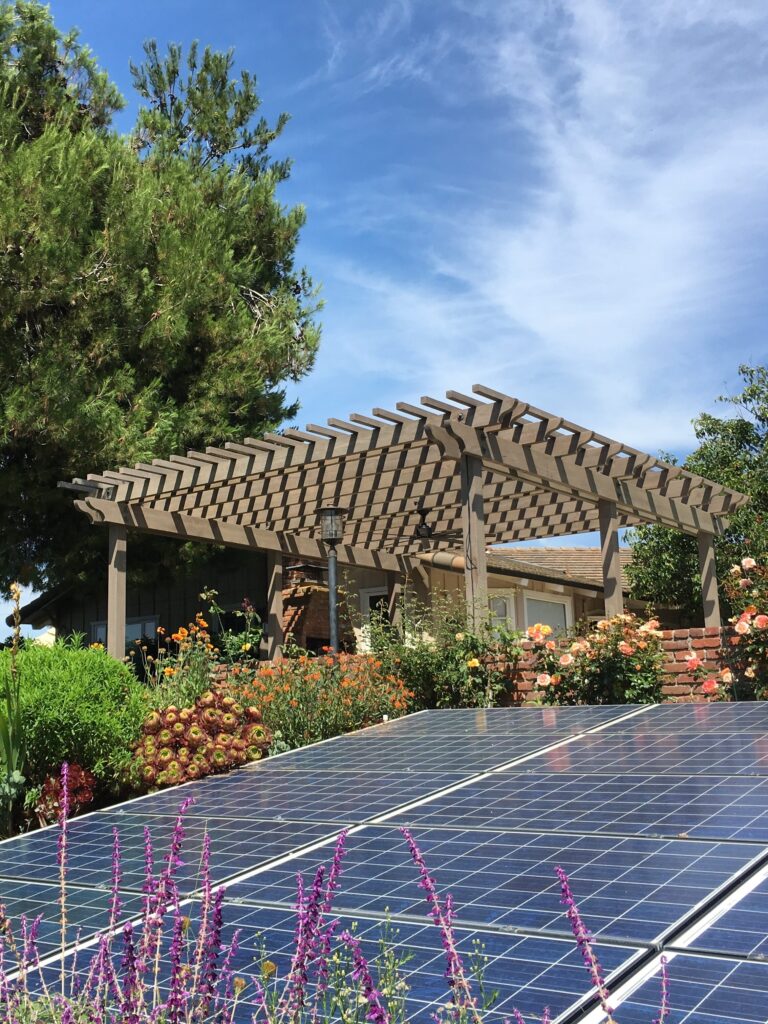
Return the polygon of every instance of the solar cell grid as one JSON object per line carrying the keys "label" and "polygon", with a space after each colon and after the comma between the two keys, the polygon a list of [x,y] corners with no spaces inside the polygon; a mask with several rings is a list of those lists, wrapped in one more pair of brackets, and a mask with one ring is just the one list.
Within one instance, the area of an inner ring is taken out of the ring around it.
{"label": "solar cell grid", "polygon": [[[31,923],[38,915],[42,915],[38,936],[38,949],[42,958],[60,949],[61,937],[57,900],[59,895],[59,886],[41,884],[35,881],[22,881],[0,878],[0,902],[11,921],[15,939],[20,939],[20,925],[22,914]],[[66,930],[67,942],[84,941],[109,926],[109,898],[107,892],[101,889],[88,889],[70,885],[67,891],[67,923]],[[140,912],[142,900],[138,894],[126,894],[122,899],[124,914],[129,917]]]}
{"label": "solar cell grid", "polygon": [[661,731],[651,729],[645,721],[632,731],[608,731],[584,736],[569,744],[542,754],[526,763],[525,771],[578,774],[595,773],[616,775],[623,774],[732,775],[768,775],[768,733],[731,733],[686,731],[670,729]]}
{"label": "solar cell grid", "polygon": [[470,784],[443,797],[431,800],[392,819],[412,824],[449,826],[459,820],[464,828],[524,829],[545,832],[570,831],[593,833],[656,834],[672,837],[684,835],[694,838],[730,839],[768,843],[768,778],[707,776],[527,774],[523,772],[505,771]]}
{"label": "solar cell grid", "polygon": [[[590,992],[590,981],[575,945],[569,940],[486,933],[481,930],[457,928],[458,947],[468,967],[477,942],[481,944],[488,959],[485,978],[488,991],[499,992],[487,1020],[502,1022],[516,1006],[524,1015],[537,1019],[547,1004],[556,1016],[580,1001]],[[259,973],[265,954],[277,967],[278,977],[285,977],[294,948],[295,917],[287,910],[241,906],[224,901],[224,942],[228,944],[237,928],[239,949],[231,965],[235,974],[246,978]],[[407,1005],[412,1018],[427,1021],[438,1004],[446,1002],[445,960],[438,929],[430,923],[390,922],[389,938],[413,956],[402,971],[410,988]],[[357,916],[353,920],[342,914],[338,930],[354,927],[367,960],[377,956],[386,923]],[[600,955],[608,973],[638,959],[639,952],[631,947],[604,946]],[[239,998],[235,1024],[251,1024],[255,1007],[253,986],[248,986]],[[92,953],[79,955],[78,964],[81,975],[87,971]],[[167,982],[169,968],[167,957],[161,957],[162,980]],[[56,982],[58,967],[48,972],[48,982]],[[190,931],[195,932],[197,915],[193,913]]]}
{"label": "solar cell grid", "polygon": [[[334,823],[338,825],[360,822],[397,806],[451,786],[467,777],[463,773],[383,771],[358,772],[340,769],[331,773],[284,768],[279,759],[271,763],[267,760],[257,770],[210,777],[184,790],[196,799],[192,811],[195,817],[205,816],[229,821],[254,818]],[[125,806],[127,812],[152,816],[170,814],[177,809],[181,794],[175,790],[167,790]]]}
{"label": "solar cell grid", "polygon": [[[210,821],[187,814],[183,850],[183,865],[179,873],[180,887],[185,893],[193,890],[197,883],[204,834],[207,826],[212,835],[214,880],[222,880],[305,845],[335,834],[335,829],[320,824],[270,821],[266,820]],[[120,835],[123,889],[141,890],[144,878],[144,826],[149,826],[155,850],[155,863],[161,865],[171,836],[175,815],[151,817],[134,813],[106,813],[73,820],[69,826],[68,877],[72,885],[109,887],[111,876],[113,828],[117,828]],[[0,847],[2,870],[5,877],[50,882],[57,877],[57,830],[48,829],[23,836]]]}
{"label": "solar cell grid", "polygon": [[751,956],[768,957],[768,878],[764,878],[762,882],[725,913],[708,928],[695,938],[686,944],[687,949],[732,954],[746,957]]}
{"label": "solar cell grid", "polygon": [[[596,934],[639,943],[655,941],[755,857],[755,849],[748,845],[675,840],[609,839],[604,836],[574,836],[418,827],[413,831],[441,890],[453,894],[462,922],[567,933],[554,868],[560,864],[569,874],[583,914]],[[344,910],[412,915],[422,913],[422,896],[415,871],[399,829],[386,826],[367,826],[350,836],[338,904]],[[291,904],[297,870],[309,875],[328,857],[325,850],[297,858],[285,865],[268,869],[229,887],[229,897],[259,903],[270,901]]]}
{"label": "solar cell grid", "polygon": [[[712,957],[691,956],[680,954],[670,958],[670,1008],[669,1024],[764,1024],[768,1018],[768,965],[758,963]],[[621,1002],[616,1010],[616,1020],[623,1024],[647,1024],[658,1015],[660,996],[660,981],[658,974],[646,981],[633,993]],[[585,1018],[590,1024],[599,1017],[595,1014]]]}
{"label": "solar cell grid", "polygon": [[674,704],[661,704],[650,707],[647,713],[648,717],[643,719],[643,725],[652,726],[654,730],[671,729],[695,730],[699,732],[715,731],[741,733],[751,731],[763,732],[768,731],[768,703],[756,701]]}

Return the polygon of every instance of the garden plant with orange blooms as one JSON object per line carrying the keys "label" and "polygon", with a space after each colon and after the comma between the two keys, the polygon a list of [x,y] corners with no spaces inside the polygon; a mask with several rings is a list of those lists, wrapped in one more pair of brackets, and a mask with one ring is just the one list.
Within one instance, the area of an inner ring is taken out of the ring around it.
{"label": "garden plant with orange blooms", "polygon": [[540,701],[549,704],[610,704],[659,702],[662,695],[662,666],[664,659],[658,621],[652,619],[645,622],[630,614],[623,614],[599,622],[588,632],[575,632],[563,637],[554,637],[549,626],[537,624],[528,628],[527,636],[532,645],[535,658],[536,688]]}
{"label": "garden plant with orange blooms", "polygon": [[305,653],[278,662],[255,665],[235,665],[229,671],[227,685],[231,693],[244,705],[253,705],[261,709],[265,725],[280,737],[283,745],[293,748],[380,722],[384,716],[397,717],[412,709],[413,694],[400,678],[385,669],[381,660],[372,655],[341,654],[334,657],[327,652],[315,658]]}
{"label": "garden plant with orange blooms", "polygon": [[726,646],[727,665],[722,682],[730,686],[735,697],[743,699],[753,697],[764,700],[768,694],[768,566],[758,563],[754,558],[746,557],[730,568],[723,587],[736,614],[730,619],[732,634]]}

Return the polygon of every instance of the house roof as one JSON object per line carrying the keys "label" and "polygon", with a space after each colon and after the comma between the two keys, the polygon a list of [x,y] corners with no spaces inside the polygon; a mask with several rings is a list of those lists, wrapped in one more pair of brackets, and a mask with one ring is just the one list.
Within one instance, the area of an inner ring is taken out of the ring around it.
{"label": "house roof", "polygon": [[722,534],[730,513],[748,501],[746,496],[487,387],[476,385],[471,396],[449,390],[445,400],[423,397],[419,406],[398,402],[396,410],[374,409],[372,416],[360,415],[275,434],[90,476],[73,484],[90,492],[75,504],[95,523],[122,525],[148,532],[251,549],[256,548],[302,558],[325,558],[318,521],[318,508],[332,504],[346,509],[344,540],[337,548],[340,562],[395,571],[412,566],[426,545],[419,536],[420,508],[428,512],[432,547],[450,547],[462,524],[470,493],[484,497],[483,527],[486,543],[497,544],[597,530],[601,505],[613,508],[617,527],[656,522],[690,533]]}
{"label": "house roof", "polygon": [[[541,582],[568,586],[588,590],[592,592],[603,589],[602,575],[598,580],[566,572],[557,567],[538,564],[532,561],[506,555],[500,553],[510,549],[490,549],[487,554],[487,569],[489,573],[505,575]],[[419,560],[431,567],[456,572],[464,572],[465,560],[463,554],[457,551],[435,551],[419,554]],[[525,552],[529,549],[519,549]]]}
{"label": "house roof", "polygon": [[[489,553],[493,555],[494,561],[507,561],[515,566],[522,562],[536,567],[541,571],[561,573],[565,578],[588,582],[602,590],[603,578],[601,551],[596,547],[582,547],[516,547],[492,548]],[[623,590],[627,591],[630,585],[625,571],[632,558],[631,548],[620,548]]]}

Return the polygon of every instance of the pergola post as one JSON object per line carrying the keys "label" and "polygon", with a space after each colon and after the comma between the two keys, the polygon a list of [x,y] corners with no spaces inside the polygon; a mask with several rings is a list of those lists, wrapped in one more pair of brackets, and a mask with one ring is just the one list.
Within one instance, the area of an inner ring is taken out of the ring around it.
{"label": "pergola post", "polygon": [[462,455],[460,459],[460,482],[463,542],[465,565],[465,590],[468,619],[472,626],[477,627],[486,613],[487,599],[487,572],[483,480],[483,465],[481,459],[475,456]]}
{"label": "pergola post", "polygon": [[402,616],[402,610],[401,606],[403,589],[401,576],[393,572],[387,572],[387,579],[388,607],[388,618],[391,625],[398,628],[401,624]]}
{"label": "pergola post", "polygon": [[272,661],[280,659],[284,642],[283,621],[283,561],[282,554],[270,551],[267,555],[267,585],[268,607],[266,649],[266,659]]}
{"label": "pergola post", "polygon": [[604,586],[605,614],[608,619],[621,614],[624,609],[621,565],[619,547],[618,520],[616,503],[601,499],[598,504],[598,509],[601,544],[601,557]]}
{"label": "pergola post", "polygon": [[107,605],[107,649],[109,654],[121,660],[125,657],[126,631],[126,579],[127,531],[124,526],[111,525],[109,529],[108,540],[108,582]]}
{"label": "pergola post", "polygon": [[702,600],[704,613],[704,627],[721,627],[721,616],[717,583],[714,535],[704,532],[698,532],[698,550],[701,579]]}

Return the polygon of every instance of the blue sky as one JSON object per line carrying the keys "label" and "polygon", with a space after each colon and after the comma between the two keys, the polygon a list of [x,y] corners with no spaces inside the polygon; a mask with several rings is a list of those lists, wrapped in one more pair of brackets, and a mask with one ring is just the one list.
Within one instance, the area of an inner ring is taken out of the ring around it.
{"label": "blue sky", "polygon": [[277,151],[296,160],[282,198],[307,205],[308,218],[298,255],[324,290],[323,341],[316,369],[298,388],[301,424],[483,382],[647,450],[685,453],[695,444],[689,420],[722,393],[736,389],[738,363],[766,360],[764,260],[768,230],[768,8],[763,0],[440,0],[131,0],[54,0],[51,8],[61,29],[75,25],[131,103],[118,123],[127,129],[136,114],[127,62],[140,59],[143,38],[234,47],[238,64],[257,73],[267,116],[286,110],[293,116]]}

